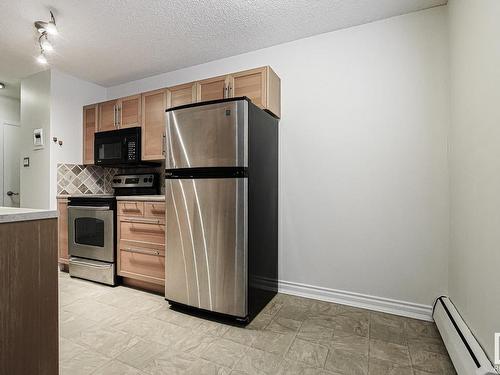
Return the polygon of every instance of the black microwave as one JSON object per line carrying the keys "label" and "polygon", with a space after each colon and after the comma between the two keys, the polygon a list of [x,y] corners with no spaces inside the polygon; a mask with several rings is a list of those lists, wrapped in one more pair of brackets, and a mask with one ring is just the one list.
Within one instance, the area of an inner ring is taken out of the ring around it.
{"label": "black microwave", "polygon": [[116,130],[95,133],[94,146],[94,164],[102,166],[132,166],[140,164],[141,160],[141,127],[133,127]]}

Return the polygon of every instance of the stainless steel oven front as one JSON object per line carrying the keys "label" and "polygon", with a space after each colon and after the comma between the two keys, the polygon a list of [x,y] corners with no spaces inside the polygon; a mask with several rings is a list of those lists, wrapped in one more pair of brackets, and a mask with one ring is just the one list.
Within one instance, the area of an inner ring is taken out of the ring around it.
{"label": "stainless steel oven front", "polygon": [[113,207],[109,206],[84,206],[70,205],[68,208],[68,231],[69,253],[71,256],[108,262],[115,262],[115,247],[114,224],[115,218]]}

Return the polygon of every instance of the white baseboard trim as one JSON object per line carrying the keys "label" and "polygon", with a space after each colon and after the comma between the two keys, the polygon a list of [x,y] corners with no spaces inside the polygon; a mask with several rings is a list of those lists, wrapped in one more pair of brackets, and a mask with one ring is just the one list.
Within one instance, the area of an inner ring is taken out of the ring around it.
{"label": "white baseboard trim", "polygon": [[382,312],[422,320],[433,321],[432,314],[432,306],[425,305],[391,299],[380,297],[321,287],[304,284],[282,280],[279,280],[279,292],[281,293],[330,302]]}

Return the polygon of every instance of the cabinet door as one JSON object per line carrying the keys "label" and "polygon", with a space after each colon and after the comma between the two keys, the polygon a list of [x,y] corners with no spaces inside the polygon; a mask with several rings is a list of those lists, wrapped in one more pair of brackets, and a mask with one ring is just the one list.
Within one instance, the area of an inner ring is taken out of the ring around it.
{"label": "cabinet door", "polygon": [[230,97],[237,97],[246,96],[256,105],[264,109],[266,105],[266,67],[262,68],[259,68],[232,74],[229,89]]}
{"label": "cabinet door", "polygon": [[159,160],[164,158],[163,152],[165,125],[165,113],[167,102],[167,91],[163,89],[142,94],[142,160]]}
{"label": "cabinet door", "polygon": [[118,111],[118,128],[124,128],[141,126],[141,95],[134,95],[129,97],[123,98],[119,100]]}
{"label": "cabinet door", "polygon": [[99,111],[98,122],[98,131],[107,131],[116,129],[116,122],[117,117],[116,108],[117,101],[115,100],[110,101],[98,104]]}
{"label": "cabinet door", "polygon": [[98,105],[91,105],[83,107],[83,164],[94,164],[94,135],[97,127],[98,111]]}
{"label": "cabinet door", "polygon": [[57,203],[58,217],[58,243],[59,263],[67,264],[69,256],[68,253],[68,224],[67,207],[68,203],[67,199],[58,199]]}
{"label": "cabinet door", "polygon": [[227,97],[227,91],[228,85],[227,85],[229,77],[227,76],[221,76],[219,77],[212,78],[198,82],[198,86],[197,101],[199,102],[222,99]]}
{"label": "cabinet door", "polygon": [[167,88],[167,108],[170,108],[183,105],[190,104],[196,102],[196,83],[190,83]]}
{"label": "cabinet door", "polygon": [[269,66],[253,69],[232,74],[229,83],[229,97],[235,97],[246,96],[256,105],[269,112],[276,117],[281,118],[281,96],[280,79],[276,74]]}

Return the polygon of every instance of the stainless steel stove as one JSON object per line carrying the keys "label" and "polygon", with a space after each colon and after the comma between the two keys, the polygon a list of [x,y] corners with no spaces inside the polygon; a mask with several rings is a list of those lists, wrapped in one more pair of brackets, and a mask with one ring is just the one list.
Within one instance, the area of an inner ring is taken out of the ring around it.
{"label": "stainless steel stove", "polygon": [[69,198],[68,209],[68,240],[70,257],[69,262],[69,272],[71,276],[90,280],[110,285],[117,285],[116,268],[116,196],[151,195],[159,194],[159,175],[154,173],[147,174],[115,175],[112,184],[116,195],[89,195],[73,196]]}

